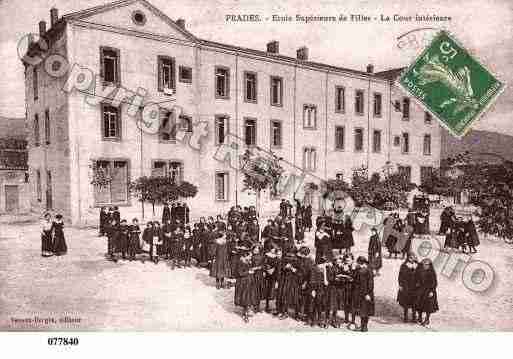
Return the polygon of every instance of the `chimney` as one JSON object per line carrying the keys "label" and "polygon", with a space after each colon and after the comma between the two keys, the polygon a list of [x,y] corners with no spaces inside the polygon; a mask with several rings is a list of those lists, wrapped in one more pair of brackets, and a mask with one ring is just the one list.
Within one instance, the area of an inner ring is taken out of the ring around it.
{"label": "chimney", "polygon": [[268,43],[267,44],[267,52],[270,53],[275,54],[279,54],[279,42],[274,40]]}
{"label": "chimney", "polygon": [[374,68],[373,64],[368,64],[367,67],[366,72],[370,74],[372,74],[374,72]]}
{"label": "chimney", "polygon": [[297,50],[297,59],[300,60],[307,61],[308,59],[308,49],[305,45]]}
{"label": "chimney", "polygon": [[57,22],[58,20],[58,9],[53,7],[53,8],[50,9],[51,26],[53,27]]}
{"label": "chimney", "polygon": [[41,37],[45,36],[46,30],[46,22],[44,21],[40,21],[39,24],[39,33],[40,37]]}
{"label": "chimney", "polygon": [[180,18],[176,20],[176,23],[180,28],[185,29],[185,20],[182,18]]}

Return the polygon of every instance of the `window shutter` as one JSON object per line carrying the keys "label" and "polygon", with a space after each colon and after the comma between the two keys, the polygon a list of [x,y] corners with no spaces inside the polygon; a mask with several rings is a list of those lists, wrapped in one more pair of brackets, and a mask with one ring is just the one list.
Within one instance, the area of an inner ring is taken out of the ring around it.
{"label": "window shutter", "polygon": [[163,87],[162,68],[162,59],[159,55],[157,58],[157,62],[158,86],[158,91],[163,91]]}
{"label": "window shutter", "polygon": [[100,48],[100,76],[102,79],[103,80],[105,75],[104,70],[104,49],[102,48]]}

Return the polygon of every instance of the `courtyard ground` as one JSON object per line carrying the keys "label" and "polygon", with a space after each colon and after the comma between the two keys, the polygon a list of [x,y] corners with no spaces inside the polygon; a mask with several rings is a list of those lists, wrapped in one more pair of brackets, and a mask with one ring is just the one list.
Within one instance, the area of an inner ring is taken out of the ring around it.
{"label": "courtyard ground", "polygon": [[[115,263],[105,260],[106,239],[98,237],[95,229],[66,228],[65,232],[69,251],[66,256],[45,258],[40,255],[40,229],[37,223],[0,224],[0,330],[32,331],[37,330],[115,330],[199,331],[214,330],[303,331],[312,329],[291,319],[280,320],[267,313],[256,314],[247,325],[241,320],[240,309],[233,306],[233,289],[216,290],[214,281],[205,269],[193,268],[172,270],[163,260],[159,264],[123,261]],[[401,260],[385,258],[381,276],[375,278],[376,316],[370,319],[370,331],[404,331],[513,330],[513,247],[500,241],[487,240],[481,236],[481,245],[472,259],[488,263],[495,273],[493,285],[489,290],[479,293],[469,290],[461,280],[464,265],[458,265],[449,277],[440,273],[443,267],[443,255],[434,261],[438,276],[438,296],[440,311],[433,315],[429,328],[402,323],[402,311],[396,302],[397,276]],[[369,231],[365,228],[355,234],[355,255],[366,254]],[[438,226],[437,215],[432,215],[432,231]],[[313,232],[306,235],[309,245],[313,240]],[[19,321],[31,317],[32,323]],[[51,317],[55,322],[43,321]]]}

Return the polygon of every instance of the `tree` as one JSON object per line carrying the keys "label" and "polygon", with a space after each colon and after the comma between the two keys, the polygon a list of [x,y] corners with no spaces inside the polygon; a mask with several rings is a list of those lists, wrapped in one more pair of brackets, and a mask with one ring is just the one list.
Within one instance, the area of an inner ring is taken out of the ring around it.
{"label": "tree", "polygon": [[279,158],[275,156],[271,156],[255,155],[251,150],[247,150],[242,157],[242,165],[241,171],[244,176],[243,182],[245,191],[248,190],[254,191],[256,195],[256,209],[259,216],[260,214],[260,198],[262,190],[270,189],[272,191],[276,191],[277,184],[278,184],[284,171],[279,162]]}
{"label": "tree", "polygon": [[196,186],[186,181],[182,181],[177,184],[171,176],[143,176],[132,182],[130,186],[131,190],[138,198],[142,206],[142,215],[144,219],[144,203],[149,201],[152,205],[152,210],[154,216],[155,214],[155,205],[181,198],[193,197],[197,194],[198,190]]}

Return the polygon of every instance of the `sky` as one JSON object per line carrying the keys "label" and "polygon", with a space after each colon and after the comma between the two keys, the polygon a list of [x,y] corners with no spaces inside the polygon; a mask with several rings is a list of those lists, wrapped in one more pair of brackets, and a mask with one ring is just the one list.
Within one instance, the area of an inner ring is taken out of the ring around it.
{"label": "sky", "polygon": [[[413,61],[420,48],[409,46],[399,50],[397,38],[409,31],[425,27],[446,28],[506,85],[506,89],[492,107],[473,127],[477,129],[494,131],[513,135],[513,88],[507,84],[513,84],[513,0],[454,0],[450,1],[430,0],[397,1],[391,0],[371,1],[354,0],[336,1],[274,0],[175,0],[148,0],[154,5],[174,20],[184,17],[188,31],[201,38],[240,46],[264,50],[267,42],[277,39],[280,43],[280,53],[294,57],[297,47],[308,46],[310,60],[364,71],[367,64],[372,63],[376,71],[406,66]],[[106,0],[0,0],[0,116],[21,117],[25,116],[24,97],[23,69],[16,50],[18,40],[30,32],[38,33],[38,21],[45,20],[49,23],[49,9],[57,6],[60,15],[106,3]],[[427,15],[450,16],[451,22],[382,22],[378,21],[322,23],[280,22],[264,21],[255,23],[247,22],[226,22],[225,17],[231,15],[257,14],[264,18],[274,15],[313,15],[332,16],[358,14],[374,17],[399,15],[404,16]]]}

